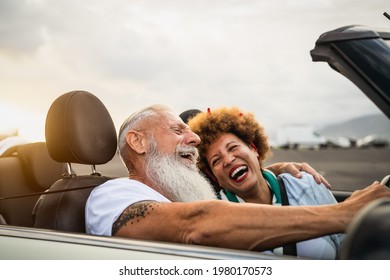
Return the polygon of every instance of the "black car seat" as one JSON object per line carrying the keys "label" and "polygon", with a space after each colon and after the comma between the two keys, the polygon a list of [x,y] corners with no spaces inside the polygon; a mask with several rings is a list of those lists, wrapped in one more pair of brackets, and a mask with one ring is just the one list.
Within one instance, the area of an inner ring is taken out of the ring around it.
{"label": "black car seat", "polygon": [[55,161],[49,155],[45,142],[30,143],[12,146],[0,158],[0,223],[19,226],[33,227],[33,222],[31,213],[38,198],[40,193],[48,189],[56,180],[60,179],[65,170],[66,165]]}
{"label": "black car seat", "polygon": [[[74,232],[85,232],[85,203],[90,193],[94,187],[112,178],[102,175],[96,171],[96,165],[104,164],[110,161],[115,155],[117,148],[116,132],[114,124],[108,111],[102,102],[94,95],[85,91],[73,91],[64,94],[55,100],[48,111],[45,130],[47,147],[51,157],[57,161],[67,163],[67,173],[52,185],[46,194],[42,195],[35,206],[34,213],[35,227]],[[91,174],[81,175],[74,173],[71,163],[91,165]]]}
{"label": "black car seat", "polygon": [[370,203],[358,214],[352,222],[347,230],[347,234],[340,250],[340,259],[361,260],[390,260],[390,199],[380,199]]}

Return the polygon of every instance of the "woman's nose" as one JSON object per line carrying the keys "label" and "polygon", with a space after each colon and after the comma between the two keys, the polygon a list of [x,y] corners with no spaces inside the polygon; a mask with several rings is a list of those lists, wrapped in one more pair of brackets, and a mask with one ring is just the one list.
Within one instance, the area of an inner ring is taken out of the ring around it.
{"label": "woman's nose", "polygon": [[235,159],[234,155],[230,153],[228,153],[224,156],[223,157],[223,161],[224,167],[225,167],[232,163]]}

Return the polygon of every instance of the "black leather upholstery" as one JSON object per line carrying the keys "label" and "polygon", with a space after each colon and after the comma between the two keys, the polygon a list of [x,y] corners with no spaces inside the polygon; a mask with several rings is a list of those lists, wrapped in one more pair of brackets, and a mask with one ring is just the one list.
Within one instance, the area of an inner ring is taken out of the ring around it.
{"label": "black leather upholstery", "polygon": [[[114,124],[108,111],[101,101],[91,93],[84,91],[75,91],[64,94],[55,100],[49,110],[46,121],[46,141],[50,155],[55,159],[62,162],[95,165],[108,163],[114,156],[117,148],[116,132]],[[90,175],[80,175],[71,173],[52,185],[47,194],[41,196],[34,209],[35,227],[75,232],[85,232],[85,203],[90,193],[94,187],[112,178],[103,176],[99,173],[94,173]],[[55,194],[49,192],[61,191]]]}
{"label": "black leather upholstery", "polygon": [[69,177],[55,182],[51,187],[49,191],[52,192],[59,191],[61,192],[42,195],[37,202],[33,211],[33,217],[35,221],[35,227],[60,230],[63,231],[85,233],[85,205],[90,193],[93,189],[95,187],[112,178],[104,176],[88,175],[82,175],[84,176]]}
{"label": "black leather upholstery", "polygon": [[60,162],[66,162],[86,164],[102,164],[106,163],[113,158],[117,147],[116,131],[110,115],[103,103],[97,97],[86,91],[74,91],[65,94],[56,99],[51,106],[47,114],[45,132],[48,149],[52,158]]}

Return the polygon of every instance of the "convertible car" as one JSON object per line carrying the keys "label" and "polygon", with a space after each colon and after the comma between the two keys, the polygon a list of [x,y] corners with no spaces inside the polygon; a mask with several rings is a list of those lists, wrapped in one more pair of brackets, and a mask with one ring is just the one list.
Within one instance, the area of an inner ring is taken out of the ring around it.
{"label": "convertible car", "polygon": [[[46,122],[46,142],[18,143],[7,148],[0,156],[0,259],[10,260],[23,259],[138,259],[256,259],[269,260],[278,259],[289,260],[295,257],[285,256],[281,257],[262,253],[200,246],[147,241],[110,237],[93,236],[85,233],[84,210],[86,200],[93,187],[113,178],[110,174],[102,174],[97,167],[103,166],[112,160],[116,153],[116,132],[112,119],[104,104],[94,94],[79,90],[66,93],[54,100],[48,111]],[[331,67],[352,81],[390,119],[390,31],[382,31],[362,26],[347,26],[323,34],[319,37],[311,54],[313,61],[327,62]],[[340,254],[340,259],[390,259],[390,200],[377,200],[363,209],[350,226]],[[91,171],[86,174],[75,173],[74,165],[90,166]],[[351,193],[334,191],[334,195],[340,201],[346,199]],[[383,183],[388,184],[389,177],[385,177]]]}

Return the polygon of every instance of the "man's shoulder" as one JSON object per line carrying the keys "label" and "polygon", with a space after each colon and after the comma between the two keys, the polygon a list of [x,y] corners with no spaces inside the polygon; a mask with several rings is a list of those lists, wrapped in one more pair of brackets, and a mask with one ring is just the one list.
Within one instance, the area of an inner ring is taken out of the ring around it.
{"label": "man's shoulder", "polygon": [[90,193],[90,198],[118,199],[122,199],[124,197],[131,197],[135,199],[140,198],[149,198],[155,200],[167,201],[167,199],[157,192],[148,186],[143,183],[139,181],[123,177],[124,178],[117,178],[109,180],[102,184],[98,186]]}
{"label": "man's shoulder", "polygon": [[140,182],[126,177],[119,177],[121,178],[117,178],[111,179],[100,185],[96,188],[104,188],[119,187],[138,186],[143,186],[147,187],[147,186]]}
{"label": "man's shoulder", "polygon": [[124,177],[119,178],[111,179],[93,189],[92,194],[103,193],[111,193],[132,192],[136,192],[140,191],[144,189],[148,190],[151,189],[151,188],[144,184],[136,180],[131,179]]}

